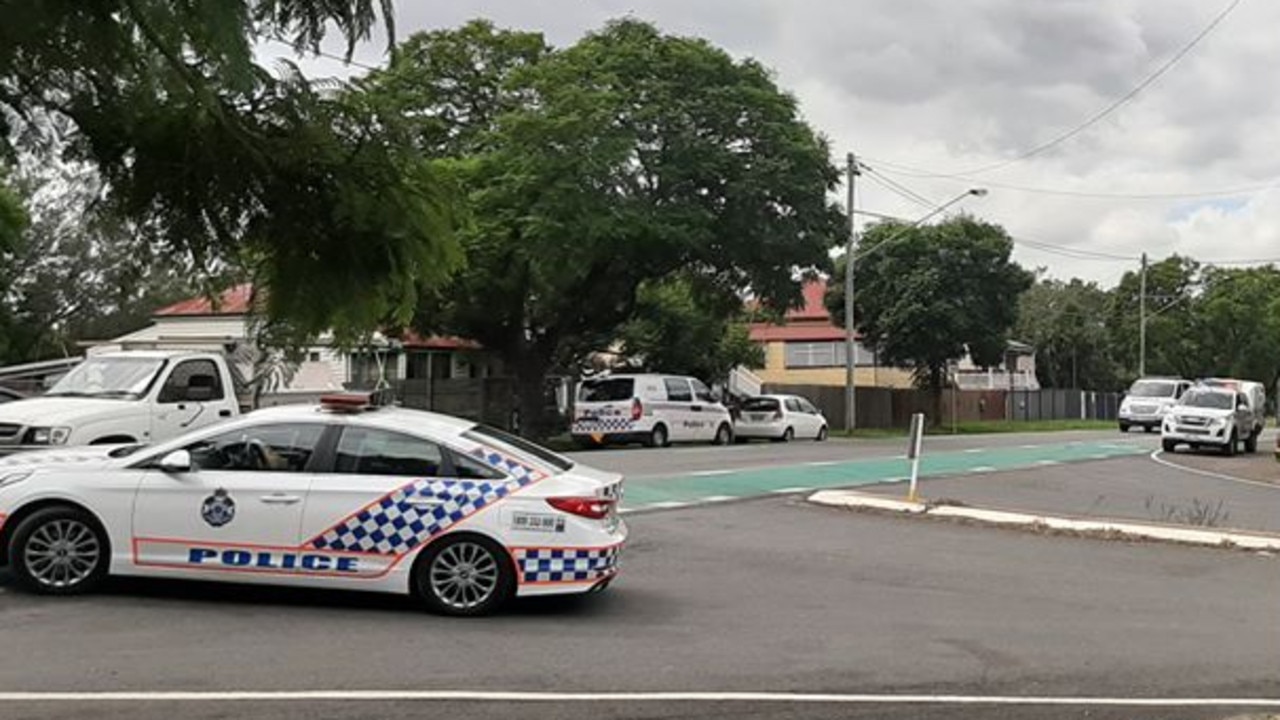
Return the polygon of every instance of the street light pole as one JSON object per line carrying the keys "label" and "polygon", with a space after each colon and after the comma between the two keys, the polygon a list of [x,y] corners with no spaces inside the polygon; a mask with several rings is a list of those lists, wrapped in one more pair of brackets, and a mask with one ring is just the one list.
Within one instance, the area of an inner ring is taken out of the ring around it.
{"label": "street light pole", "polygon": [[1144,251],[1141,258],[1140,291],[1140,319],[1139,377],[1145,377],[1146,333],[1146,322],[1147,270],[1148,264],[1147,255]]}
{"label": "street light pole", "polygon": [[847,165],[846,169],[848,229],[846,247],[845,288],[845,333],[846,337],[845,428],[851,431],[856,428],[856,394],[855,379],[856,362],[855,353],[856,347],[854,313],[854,294],[855,290],[854,267],[857,238],[855,220],[855,178],[860,174],[855,154],[851,152],[847,156]]}

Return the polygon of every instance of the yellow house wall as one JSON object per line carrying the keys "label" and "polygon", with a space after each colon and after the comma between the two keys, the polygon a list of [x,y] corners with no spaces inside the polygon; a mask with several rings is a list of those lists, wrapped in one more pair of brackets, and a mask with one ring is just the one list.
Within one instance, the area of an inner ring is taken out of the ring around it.
{"label": "yellow house wall", "polygon": [[[784,342],[770,342],[765,345],[766,364],[764,368],[754,371],[765,383],[834,386],[845,386],[845,371],[844,367],[820,368],[786,368]],[[855,385],[862,386],[900,388],[909,388],[913,386],[911,372],[897,368],[860,366],[855,369]]]}

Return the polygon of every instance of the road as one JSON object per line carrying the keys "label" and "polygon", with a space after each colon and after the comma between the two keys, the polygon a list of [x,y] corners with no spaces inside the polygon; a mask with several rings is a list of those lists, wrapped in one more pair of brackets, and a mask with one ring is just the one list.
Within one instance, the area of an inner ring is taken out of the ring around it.
{"label": "road", "polygon": [[[905,440],[878,440],[755,444],[729,447],[691,446],[661,450],[629,449],[575,453],[574,458],[582,463],[626,474],[627,479],[623,511],[663,510],[706,503],[779,494],[791,494],[822,488],[868,485],[904,480],[911,470],[905,458]],[[923,477],[962,475],[975,471],[1023,471],[1048,465],[1146,455],[1159,445],[1155,436],[1132,435],[1125,437],[1113,432],[1084,432],[927,438],[920,472]]]}
{"label": "road", "polygon": [[[106,595],[66,600],[31,597],[0,583],[0,718],[418,717],[453,712],[469,717],[581,717],[584,706],[565,699],[536,703],[389,701],[234,700],[217,695],[182,703],[153,700],[4,701],[6,691],[454,690],[580,692],[748,691],[762,692],[1154,697],[1280,697],[1280,632],[1274,617],[1280,582],[1276,558],[1215,550],[1046,537],[942,523],[904,521],[810,506],[793,497],[635,515],[622,578],[606,594],[577,601],[525,602],[500,617],[463,622],[420,614],[407,600],[359,595],[158,582],[120,582]],[[641,698],[589,705],[591,714],[604,718],[716,716],[915,718],[1226,718],[1243,708],[1123,708],[1076,705],[1037,707],[767,702],[720,703]]]}

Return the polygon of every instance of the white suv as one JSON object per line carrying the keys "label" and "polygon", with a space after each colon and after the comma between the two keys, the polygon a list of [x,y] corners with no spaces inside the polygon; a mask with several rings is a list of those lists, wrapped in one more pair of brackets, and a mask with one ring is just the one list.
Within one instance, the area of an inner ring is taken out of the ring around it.
{"label": "white suv", "polygon": [[682,376],[647,374],[609,375],[587,380],[579,384],[571,432],[576,443],[585,446],[597,446],[614,443],[640,443],[650,447],[664,447],[674,442],[709,442],[725,446],[733,441],[733,423],[729,412],[713,395],[710,389],[698,379]]}
{"label": "white suv", "polygon": [[1167,452],[1173,452],[1179,444],[1189,445],[1194,451],[1207,446],[1219,448],[1224,454],[1234,455],[1242,443],[1246,452],[1256,452],[1258,440],[1262,427],[1264,397],[1252,397],[1255,393],[1248,393],[1221,386],[1197,385],[1185,393],[1177,404],[1165,415],[1162,426],[1162,447]]}
{"label": "white suv", "polygon": [[1192,385],[1190,381],[1171,378],[1152,378],[1140,378],[1130,387],[1119,408],[1118,419],[1120,432],[1128,432],[1131,427],[1142,427],[1145,432],[1151,432],[1159,428],[1166,413]]}

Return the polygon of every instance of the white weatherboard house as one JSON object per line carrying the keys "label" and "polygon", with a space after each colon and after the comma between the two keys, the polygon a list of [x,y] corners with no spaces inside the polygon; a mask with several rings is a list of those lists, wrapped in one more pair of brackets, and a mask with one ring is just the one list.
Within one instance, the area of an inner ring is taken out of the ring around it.
{"label": "white weatherboard house", "polygon": [[[369,348],[354,352],[339,350],[323,336],[305,350],[303,360],[287,383],[273,390],[276,395],[309,395],[351,388],[372,388],[382,379],[387,381],[425,379],[443,380],[472,377],[486,377],[495,373],[495,364],[474,342],[452,337],[421,337],[411,333],[396,341],[375,333]],[[113,339],[89,344],[88,354],[130,349],[167,349],[222,350],[251,343],[253,287],[246,284],[229,288],[215,300],[205,297],[187,299],[156,311],[150,326]],[[249,367],[241,367],[242,375],[250,376]]]}

